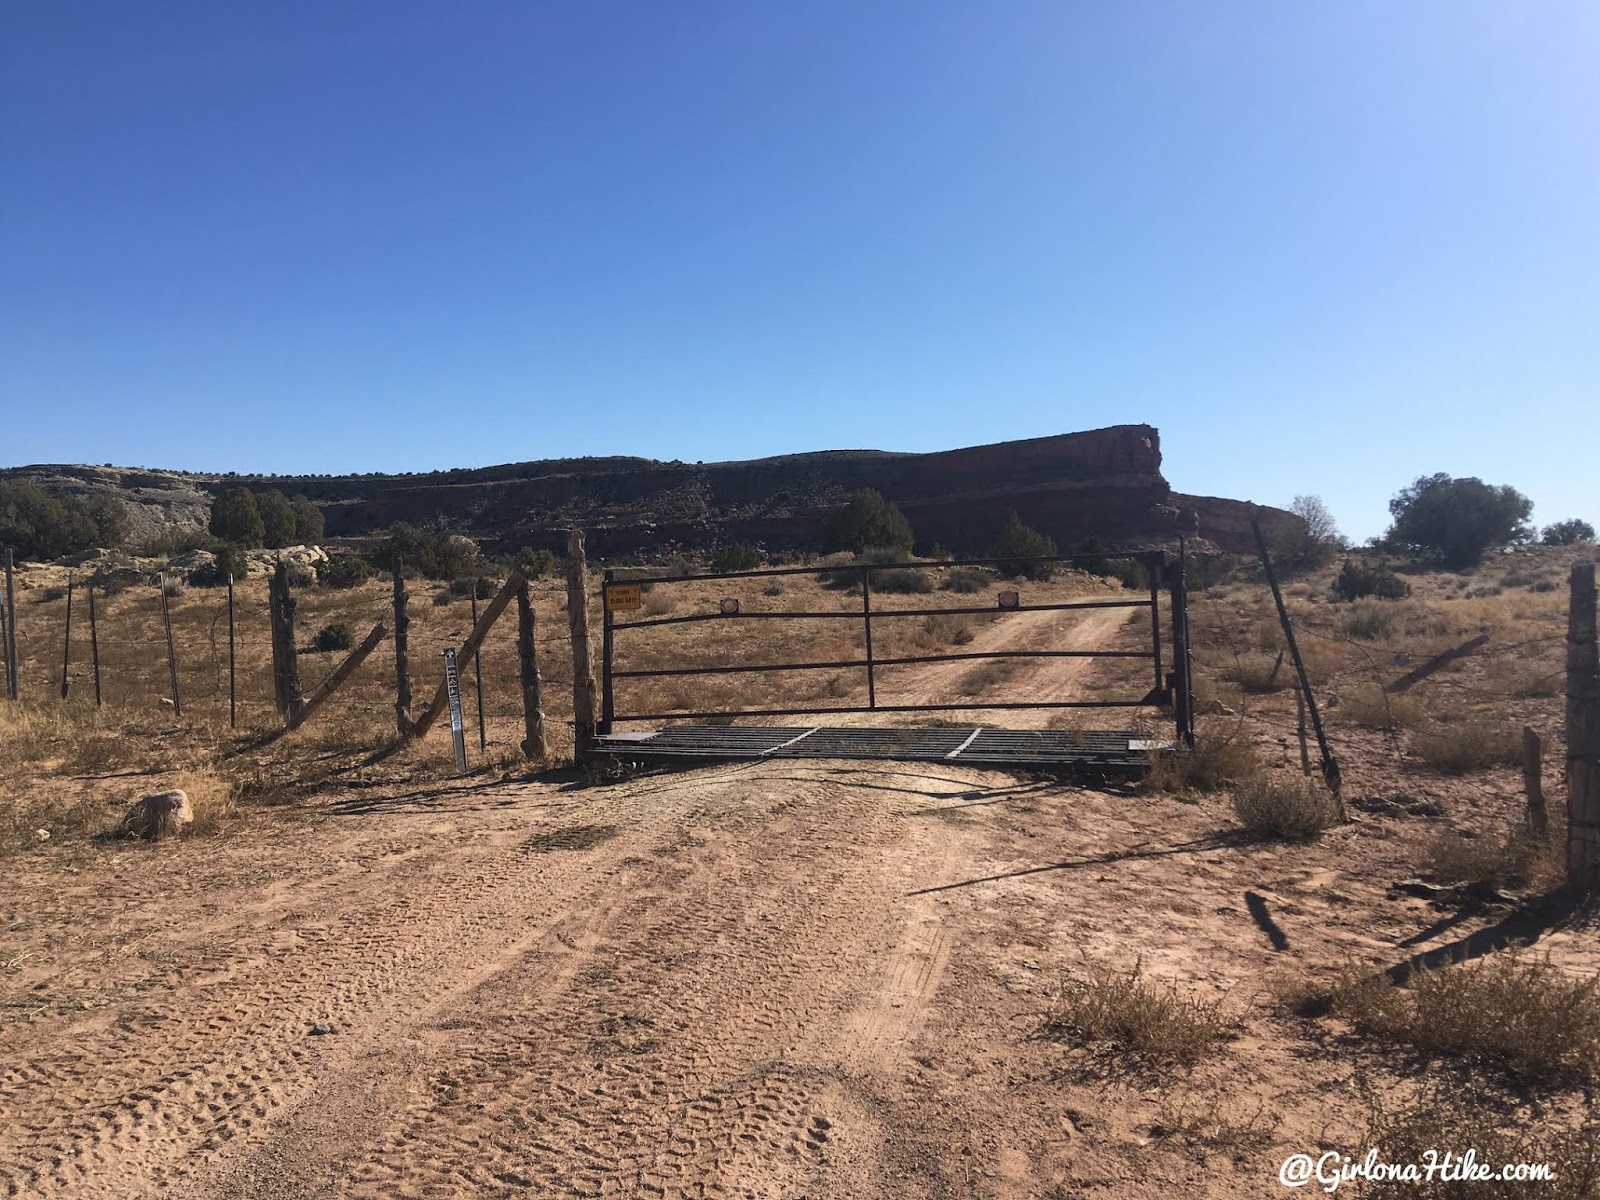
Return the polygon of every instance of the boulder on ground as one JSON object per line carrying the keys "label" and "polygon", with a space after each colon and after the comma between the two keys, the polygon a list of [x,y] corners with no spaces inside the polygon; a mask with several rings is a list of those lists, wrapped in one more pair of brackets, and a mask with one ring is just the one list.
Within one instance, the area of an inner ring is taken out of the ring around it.
{"label": "boulder on ground", "polygon": [[182,789],[173,789],[144,797],[133,805],[125,820],[125,827],[130,834],[152,840],[157,840],[179,831],[193,820],[192,808],[187,794]]}

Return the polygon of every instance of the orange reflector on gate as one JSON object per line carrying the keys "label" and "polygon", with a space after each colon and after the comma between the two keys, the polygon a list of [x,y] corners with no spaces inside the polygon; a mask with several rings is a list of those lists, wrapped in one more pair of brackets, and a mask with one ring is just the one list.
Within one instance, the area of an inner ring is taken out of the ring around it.
{"label": "orange reflector on gate", "polygon": [[739,613],[740,609],[740,603],[738,599],[734,598],[725,598],[720,601],[719,608],[722,615],[735,615]]}
{"label": "orange reflector on gate", "polygon": [[1002,609],[1016,609],[1020,607],[1020,596],[1017,590],[1006,590],[998,593],[998,607]]}

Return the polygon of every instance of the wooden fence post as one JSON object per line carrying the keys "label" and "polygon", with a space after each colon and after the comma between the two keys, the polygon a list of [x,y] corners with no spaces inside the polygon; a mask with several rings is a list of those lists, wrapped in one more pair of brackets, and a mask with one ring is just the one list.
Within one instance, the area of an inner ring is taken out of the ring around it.
{"label": "wooden fence post", "polygon": [[5,608],[4,621],[0,623],[0,638],[3,642],[6,655],[6,684],[8,697],[14,701],[19,699],[19,665],[17,660],[16,617],[13,570],[13,551],[9,548],[5,550],[4,562]]}
{"label": "wooden fence post", "polygon": [[525,756],[531,759],[542,760],[548,756],[541,697],[542,683],[537,663],[535,636],[535,617],[528,583],[524,581],[518,591],[519,624],[518,631],[518,648],[525,723],[525,737],[521,747]]}
{"label": "wooden fence post", "polygon": [[1523,763],[1528,832],[1534,837],[1542,840],[1547,836],[1548,828],[1547,808],[1542,788],[1542,742],[1532,726],[1523,726]]}
{"label": "wooden fence post", "polygon": [[70,651],[74,585],[74,575],[69,570],[66,598],[66,606],[63,649],[63,665],[60,686],[60,698],[64,701],[69,698],[70,680],[69,676],[70,664]]}
{"label": "wooden fence post", "polygon": [[165,574],[161,574],[158,578],[161,598],[161,610],[166,642],[172,703],[175,717],[181,717],[181,701],[175,653],[175,648],[170,615],[167,581]]}
{"label": "wooden fence post", "polygon": [[102,692],[100,662],[98,650],[97,621],[94,585],[92,577],[86,587],[87,593],[91,642],[91,657],[95,699],[95,705],[98,710],[102,705]]}
{"label": "wooden fence post", "polygon": [[595,733],[595,686],[589,642],[587,565],[583,530],[570,530],[568,537],[567,592],[573,664],[574,725],[575,757],[581,761],[586,755]]}
{"label": "wooden fence post", "polygon": [[1566,715],[1568,795],[1568,883],[1586,890],[1600,889],[1600,652],[1596,643],[1596,594],[1595,563],[1573,563],[1570,578],[1569,625],[1567,639]]}
{"label": "wooden fence post", "polygon": [[236,639],[234,578],[230,571],[227,576],[228,651],[229,655],[229,716],[230,728],[236,728]]}
{"label": "wooden fence post", "polygon": [[295,624],[297,604],[291,593],[285,564],[281,560],[276,564],[270,587],[272,602],[272,627],[278,712],[291,721],[302,703]]}
{"label": "wooden fence post", "polygon": [[402,738],[411,737],[415,728],[410,709],[413,700],[408,653],[408,596],[403,577],[403,562],[397,554],[392,561],[392,578],[396,688],[396,713],[397,731]]}

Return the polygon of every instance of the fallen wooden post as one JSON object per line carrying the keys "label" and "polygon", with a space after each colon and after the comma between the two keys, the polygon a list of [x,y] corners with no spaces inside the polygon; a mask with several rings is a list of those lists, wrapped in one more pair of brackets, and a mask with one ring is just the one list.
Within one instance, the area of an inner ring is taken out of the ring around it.
{"label": "fallen wooden post", "polygon": [[1489,641],[1489,635],[1482,634],[1440,654],[1383,688],[1386,694],[1397,694],[1403,692],[1449,663],[1472,653]]}
{"label": "fallen wooden post", "polygon": [[[457,670],[474,657],[496,621],[515,596],[518,588],[526,581],[520,569],[514,567],[507,582],[484,610],[481,617],[457,653]],[[432,701],[414,723],[410,736],[419,738],[427,733],[430,727],[444,710],[448,701],[446,681],[441,680]]]}
{"label": "fallen wooden post", "polygon": [[386,626],[381,622],[374,626],[365,639],[330,673],[328,677],[303,699],[296,711],[289,716],[287,729],[292,731],[303,725],[315,712],[361,664],[388,634]]}

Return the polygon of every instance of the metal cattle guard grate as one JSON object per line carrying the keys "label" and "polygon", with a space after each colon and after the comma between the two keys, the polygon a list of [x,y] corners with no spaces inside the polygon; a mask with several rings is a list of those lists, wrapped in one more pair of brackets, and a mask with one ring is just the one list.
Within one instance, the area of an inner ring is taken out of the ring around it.
{"label": "metal cattle guard grate", "polygon": [[[873,574],[905,569],[928,570],[999,566],[998,560],[860,564],[616,580],[613,570],[605,573],[602,661],[602,713],[593,752],[617,757],[654,761],[778,757],[888,758],[993,765],[1085,768],[1101,772],[1134,773],[1148,765],[1146,740],[1124,731],[1015,730],[959,727],[877,729],[844,727],[717,725],[616,732],[618,722],[701,721],[843,713],[901,713],[986,710],[1111,709],[1171,707],[1178,742],[1193,744],[1193,719],[1183,558],[1154,551],[1123,555],[1068,555],[1022,561],[1071,565],[1089,559],[1136,559],[1150,577],[1147,597],[1024,604],[1016,591],[1001,590],[997,605],[924,608],[874,607]],[[877,672],[882,668],[915,664],[1024,658],[1142,658],[1151,664],[1152,687],[1141,696],[1116,699],[999,701],[964,700],[929,704],[879,704]],[[875,657],[873,622],[910,618],[1118,608],[1149,610],[1151,637],[1149,650],[1019,649]],[[629,670],[617,668],[617,635],[634,630],[703,622],[843,620],[862,624],[864,654],[860,658]],[[867,705],[844,705],[618,712],[617,681],[794,671],[855,669],[865,672]],[[827,573],[835,579],[857,574],[862,602],[860,611],[746,611],[737,600],[725,600],[713,611],[619,621],[617,612],[638,609],[641,589],[720,580],[761,580]],[[1170,647],[1163,646],[1160,595],[1169,592]],[[1163,672],[1164,649],[1170,649],[1172,671]]]}

